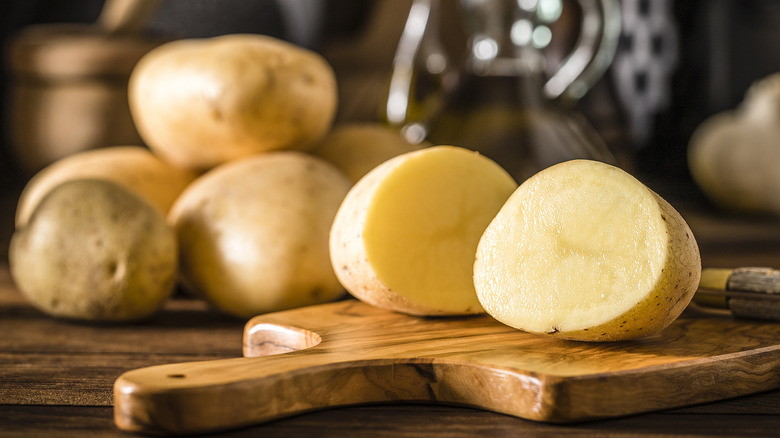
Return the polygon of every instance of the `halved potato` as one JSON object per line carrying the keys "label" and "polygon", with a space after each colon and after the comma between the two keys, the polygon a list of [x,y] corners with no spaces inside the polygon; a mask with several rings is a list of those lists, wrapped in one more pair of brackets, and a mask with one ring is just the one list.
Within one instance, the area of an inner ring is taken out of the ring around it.
{"label": "halved potato", "polygon": [[474,266],[474,282],[481,304],[489,314],[505,324],[525,331],[576,340],[593,341],[623,340],[644,336],[664,328],[677,318],[690,301],[698,285],[701,269],[700,253],[692,232],[681,216],[671,205],[632,176],[616,167],[595,161],[574,160],[547,168],[523,183],[511,197],[485,231],[480,241]]}
{"label": "halved potato", "polygon": [[331,231],[330,246],[332,263],[339,280],[352,295],[372,305],[414,315],[451,315],[480,313],[484,312],[478,301],[472,279],[472,269],[477,243],[487,225],[517,186],[511,176],[493,161],[470,150],[449,146],[437,146],[404,154],[389,160],[374,169],[354,186],[339,209]]}

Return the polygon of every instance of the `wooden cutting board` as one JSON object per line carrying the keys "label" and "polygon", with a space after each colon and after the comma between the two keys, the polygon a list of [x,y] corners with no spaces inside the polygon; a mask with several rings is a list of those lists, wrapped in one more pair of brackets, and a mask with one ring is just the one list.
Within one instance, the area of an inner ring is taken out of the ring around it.
{"label": "wooden cutting board", "polygon": [[503,325],[489,317],[419,318],[389,312],[352,300],[259,316],[247,322],[244,334],[244,358],[162,365],[129,371],[115,381],[115,423],[120,429],[148,433],[197,433],[241,427],[313,410],[355,404],[413,401],[469,406],[543,422],[569,422],[633,414],[718,400],[780,387],[780,323],[738,320],[721,313],[705,313],[690,307],[674,324],[657,334],[631,342],[587,343],[559,340],[522,332]]}

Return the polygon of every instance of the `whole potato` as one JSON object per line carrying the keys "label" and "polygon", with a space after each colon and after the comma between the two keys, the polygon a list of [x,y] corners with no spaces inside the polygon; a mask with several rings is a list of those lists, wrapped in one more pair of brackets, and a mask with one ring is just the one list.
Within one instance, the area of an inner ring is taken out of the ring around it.
{"label": "whole potato", "polygon": [[106,179],[117,183],[142,196],[166,214],[176,198],[187,185],[194,180],[197,174],[191,171],[177,168],[161,160],[145,148],[138,146],[115,146],[80,152],[57,160],[40,171],[29,180],[18,199],[15,222],[17,227],[23,227],[42,198],[55,187],[66,181],[87,178]]}
{"label": "whole potato", "polygon": [[186,189],[171,209],[169,221],[175,228],[181,247],[181,277],[184,285],[226,313],[245,318],[262,313],[321,303],[336,299],[345,293],[330,265],[328,242],[329,231],[336,212],[351,185],[348,179],[330,163],[302,152],[284,151],[257,155],[226,163],[204,174]]}
{"label": "whole potato", "polygon": [[379,123],[346,123],[335,126],[332,130],[315,148],[312,153],[336,165],[355,183],[375,167],[391,158],[426,147],[430,146],[430,143],[414,144],[408,142],[398,130]]}
{"label": "whole potato", "polygon": [[43,198],[25,226],[17,229],[11,238],[9,250],[9,262],[11,275],[20,292],[38,309],[54,317],[101,322],[115,322],[146,318],[156,311],[173,291],[177,277],[178,247],[174,232],[167,224],[165,216],[155,207],[124,187],[107,180],[81,179],[64,182],[52,190]]}
{"label": "whole potato", "polygon": [[230,160],[272,150],[310,148],[329,131],[336,111],[337,93],[335,74],[330,65],[318,54],[292,44],[263,35],[233,34],[206,39],[190,39],[171,42],[154,49],[141,59],[130,76],[129,97],[131,112],[141,136],[151,149],[173,164],[193,169],[207,169]]}

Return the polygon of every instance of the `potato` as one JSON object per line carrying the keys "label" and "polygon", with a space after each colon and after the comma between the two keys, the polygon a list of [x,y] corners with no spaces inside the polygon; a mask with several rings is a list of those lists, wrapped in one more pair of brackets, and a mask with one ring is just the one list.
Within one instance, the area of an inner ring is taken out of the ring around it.
{"label": "potato", "polygon": [[319,54],[264,35],[232,34],[206,39],[191,39],[174,41],[156,48],[143,57],[132,72],[128,90],[131,113],[141,136],[152,150],[171,163],[181,167],[204,170],[231,160],[262,152],[291,149],[308,150],[324,137],[331,127],[337,105],[336,79],[332,68]]}
{"label": "potato", "polygon": [[244,318],[263,313],[331,301],[346,294],[330,266],[328,250],[328,235],[334,215],[350,186],[348,179],[334,166],[323,160],[301,152],[283,151],[256,155],[226,163],[207,172],[186,189],[171,209],[169,220],[175,227],[181,246],[181,278],[186,287],[207,300],[223,312]]}
{"label": "potato", "polygon": [[80,152],[60,159],[41,170],[28,181],[18,200],[15,222],[17,227],[24,226],[39,202],[51,189],[66,181],[85,178],[107,179],[116,182],[142,196],[166,214],[174,201],[185,187],[196,178],[196,173],[174,167],[159,159],[147,149],[139,146],[115,146]]}
{"label": "potato", "polygon": [[545,169],[523,183],[509,199],[487,228],[479,243],[474,266],[474,283],[481,304],[490,315],[507,325],[529,332],[582,341],[610,341],[631,339],[659,331],[675,320],[689,303],[698,285],[701,269],[699,250],[691,230],[677,211],[662,198],[623,170],[597,161],[573,160]]}
{"label": "potato", "polygon": [[472,267],[478,241],[484,229],[516,187],[516,183],[506,171],[488,158],[463,148],[448,146],[435,146],[395,157],[375,168],[352,188],[338,211],[331,232],[330,242],[332,263],[340,281],[353,296],[372,305],[412,315],[453,315],[482,313],[472,281]]}
{"label": "potato", "polygon": [[780,128],[778,124],[780,97],[780,72],[759,80],[751,86],[739,107],[733,111],[725,111],[711,116],[698,127],[691,137],[688,148],[688,165],[693,179],[712,203],[725,210],[737,213],[780,215],[780,173],[777,168],[780,161],[780,148],[777,140],[780,136]]}
{"label": "potato", "polygon": [[100,322],[115,322],[143,319],[153,314],[172,293],[177,277],[178,249],[176,238],[160,210],[129,190],[111,181],[95,179],[69,180],[51,190],[40,202],[26,225],[13,233],[9,249],[9,262],[11,275],[18,289],[37,308],[54,317]]}
{"label": "potato", "polygon": [[410,144],[398,130],[378,123],[347,123],[336,126],[311,153],[323,158],[339,167],[352,181],[356,182],[375,167],[393,157],[429,146],[427,142],[423,144]]}

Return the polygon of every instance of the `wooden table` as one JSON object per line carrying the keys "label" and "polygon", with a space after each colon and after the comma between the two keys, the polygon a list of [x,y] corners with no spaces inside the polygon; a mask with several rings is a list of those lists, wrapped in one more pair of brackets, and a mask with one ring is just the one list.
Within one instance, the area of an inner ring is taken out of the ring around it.
{"label": "wooden table", "polygon": [[[2,231],[0,242],[0,391],[0,437],[61,437],[70,436],[124,437],[131,436],[115,428],[112,417],[112,384],[121,373],[135,368],[166,363],[240,356],[244,322],[217,315],[199,300],[177,296],[153,319],[142,324],[109,326],[79,324],[56,320],[43,315],[28,305],[14,287],[8,271],[6,254],[15,197],[4,196],[0,204]],[[780,436],[780,389],[736,399],[622,418],[564,425],[543,424],[475,409],[430,405],[406,404],[346,407],[306,414],[224,434],[220,436],[349,437],[357,436],[386,437],[413,436],[459,437],[476,436],[699,436]],[[701,246],[704,265],[714,267],[753,265],[780,267],[780,224],[776,221],[725,218],[708,212],[687,213],[683,211]]]}

